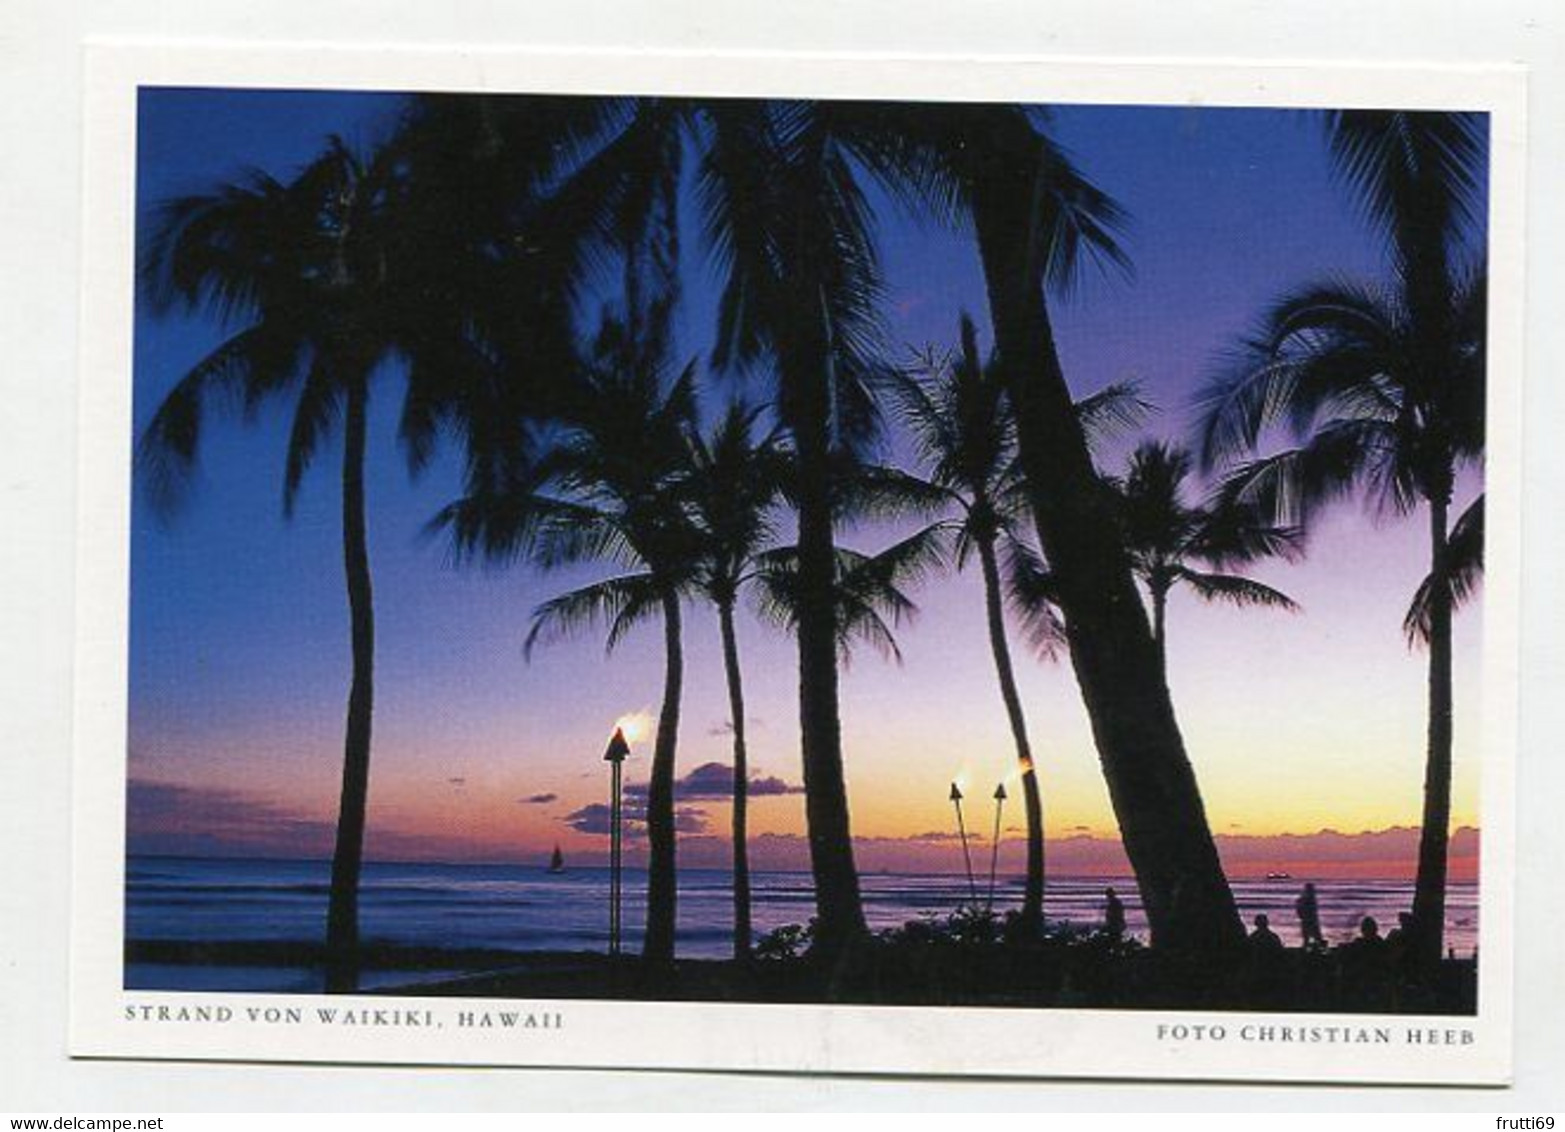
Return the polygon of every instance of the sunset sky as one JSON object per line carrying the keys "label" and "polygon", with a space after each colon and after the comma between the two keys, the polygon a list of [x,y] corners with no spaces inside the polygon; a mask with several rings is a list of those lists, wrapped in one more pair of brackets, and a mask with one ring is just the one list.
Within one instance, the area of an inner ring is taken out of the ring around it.
{"label": "sunset sky", "polygon": [[[281,406],[247,427],[234,416],[209,421],[200,490],[176,522],[161,526],[136,498],[132,550],[130,833],[133,850],[325,855],[336,811],[349,661],[334,446],[324,451],[290,523],[280,509],[287,416]],[[371,412],[369,519],[378,640],[368,853],[382,859],[535,859],[556,843],[583,860],[604,849],[591,807],[606,800],[603,745],[618,718],[644,717],[627,780],[644,782],[662,675],[661,634],[646,628],[608,658],[595,635],[521,654],[532,606],[600,572],[455,571],[419,529],[460,487],[450,459],[411,484],[395,442],[399,378],[386,372]],[[1232,869],[1317,860],[1325,872],[1412,871],[1412,837],[1253,841],[1330,829],[1347,834],[1417,825],[1423,776],[1425,663],[1402,639],[1399,622],[1427,561],[1423,522],[1373,520],[1344,505],[1314,533],[1307,561],[1250,570],[1303,605],[1301,614],[1206,606],[1177,591],[1170,608],[1170,686],[1211,820]],[[1054,131],[1088,174],[1129,209],[1134,280],[1092,282],[1055,311],[1063,364],[1077,395],[1132,377],[1162,409],[1148,430],[1175,438],[1187,432],[1190,394],[1218,354],[1280,290],[1333,273],[1379,275],[1379,244],[1330,173],[1318,119],[1295,111],[1060,107]],[[995,683],[977,573],[935,581],[917,594],[922,615],[900,632],[903,666],[857,654],[843,677],[842,715],[853,824],[871,868],[940,868],[953,861],[948,783],[956,777],[973,797],[973,824],[988,831],[995,783],[1014,785],[1014,755]],[[139,209],[256,167],[286,178],[335,130],[362,139],[384,133],[400,103],[392,96],[270,92],[143,91],[139,121]],[[750,821],[761,865],[803,866],[794,644],[746,616],[740,627],[757,780]],[[1069,664],[1022,660],[1019,671],[1053,839],[1088,838],[1106,862],[1116,829]],[[985,327],[982,280],[966,237],[915,224],[881,201],[889,338],[898,351],[950,343],[964,308]],[[686,692],[679,758],[682,824],[695,857],[717,863],[730,811],[707,764],[728,762],[727,710],[715,618],[697,609],[686,620]],[[137,310],[134,414],[138,434],[174,381],[221,339],[223,329],[203,319],[152,320]],[[1457,617],[1454,825],[1477,825],[1479,610]],[[702,354],[710,338],[713,279],[703,264],[686,271],[680,357]],[[873,551],[896,532],[866,529],[844,535],[845,544]]]}

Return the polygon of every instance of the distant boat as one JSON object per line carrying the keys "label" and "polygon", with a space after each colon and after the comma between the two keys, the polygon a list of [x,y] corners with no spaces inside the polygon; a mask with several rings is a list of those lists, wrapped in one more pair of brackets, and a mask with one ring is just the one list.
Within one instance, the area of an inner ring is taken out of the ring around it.
{"label": "distant boat", "polygon": [[558,874],[565,872],[565,867],[563,855],[558,845],[556,845],[553,850],[552,856],[546,871],[550,874]]}
{"label": "distant boat", "polygon": [[1286,872],[1269,872],[1265,875],[1267,880],[1287,880],[1292,879],[1291,873]]}

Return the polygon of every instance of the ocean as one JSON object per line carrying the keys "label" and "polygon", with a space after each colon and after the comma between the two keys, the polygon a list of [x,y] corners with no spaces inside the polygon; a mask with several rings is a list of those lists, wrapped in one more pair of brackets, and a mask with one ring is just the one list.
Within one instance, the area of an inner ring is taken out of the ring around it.
{"label": "ocean", "polygon": [[[535,865],[366,863],[361,891],[361,933],[365,941],[404,947],[578,951],[607,949],[608,869],[580,866],[552,875]],[[127,863],[126,940],[182,943],[313,943],[323,939],[330,863],[307,861],[132,856]],[[1332,943],[1354,936],[1361,917],[1371,915],[1380,922],[1384,933],[1411,904],[1411,882],[1304,878],[1232,881],[1247,926],[1257,913],[1268,913],[1273,927],[1290,945],[1299,943],[1298,923],[1292,907],[1305,879],[1315,879],[1323,928]],[[125,974],[126,989],[307,991],[319,989],[320,973],[295,967],[129,963]],[[731,951],[731,894],[726,870],[688,869],[680,872],[677,954],[691,958],[725,958]],[[970,899],[965,876],[866,874],[861,877],[866,916],[873,929],[898,926],[923,915],[945,916]],[[1049,877],[1046,905],[1049,918],[1085,925],[1101,922],[1104,888],[1113,885],[1124,903],[1130,934],[1146,937],[1146,922],[1133,880],[1127,877]],[[757,872],[752,875],[753,921],[757,932],[806,921],[814,913],[810,877],[806,872]],[[1448,892],[1446,943],[1464,958],[1477,946],[1477,885],[1454,883]],[[624,938],[628,951],[638,947],[645,906],[645,870],[627,868],[624,881]],[[1002,910],[1020,903],[1021,877],[997,879],[995,907]],[[381,971],[365,975],[364,987],[409,983],[409,972]],[[420,971],[420,978],[461,973]]]}

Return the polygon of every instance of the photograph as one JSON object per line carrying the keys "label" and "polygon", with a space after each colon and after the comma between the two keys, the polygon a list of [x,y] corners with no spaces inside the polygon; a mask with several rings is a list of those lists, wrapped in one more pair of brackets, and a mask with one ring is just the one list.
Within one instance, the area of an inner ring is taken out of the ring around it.
{"label": "photograph", "polygon": [[[397,1031],[387,1058],[573,1064],[606,1019],[680,1019],[653,1065],[986,1072],[982,1043],[949,1065],[873,1035],[916,1017],[925,1037],[966,1019],[1007,1050],[993,1073],[1092,1072],[1093,1029],[1070,1061],[1019,1036],[1048,1023],[1133,1028],[1140,1051],[1101,1057],[1101,1072],[1281,1074],[1341,1074],[1363,1052],[1368,1077],[1504,1073],[1486,1027],[1508,1015],[1509,986],[1479,956],[1509,951],[1508,925],[1488,922],[1510,879],[1479,868],[1494,844],[1485,793],[1505,790],[1510,750],[1493,740],[1515,694],[1493,652],[1516,582],[1502,558],[1485,604],[1486,455],[1497,396],[1488,383],[1497,121],[1493,97],[1212,99],[1012,97],[1016,83],[975,84],[985,98],[893,97],[809,82],[546,84],[213,82],[129,69],[117,165],[116,320],[98,324],[126,341],[100,467],[123,503],[105,674],[79,753],[77,931],[78,1052],[361,1059],[374,1045],[332,1046],[343,1028]],[[729,1049],[718,1035],[771,1017],[781,1037],[767,1050]],[[525,1051],[475,1045],[488,1029],[531,1031]],[[1197,1043],[1207,1061],[1157,1062]],[[1496,460],[1515,458],[1506,418]]]}
{"label": "photograph", "polygon": [[1486,123],[1483,114],[333,93],[144,89],[139,109],[136,443],[128,779],[126,985],[135,988],[331,991],[1031,1006],[1137,1006],[1472,1013],[1478,838],[1473,747],[1483,536]]}

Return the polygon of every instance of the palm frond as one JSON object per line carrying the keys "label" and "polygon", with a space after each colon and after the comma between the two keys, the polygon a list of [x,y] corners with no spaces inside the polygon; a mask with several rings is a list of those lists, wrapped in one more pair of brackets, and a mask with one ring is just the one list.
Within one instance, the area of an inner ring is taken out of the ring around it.
{"label": "palm frond", "polygon": [[243,180],[210,191],[171,199],[158,206],[138,266],[140,288],[155,314],[163,314],[179,305],[190,311],[207,310],[223,325],[261,316],[273,302],[285,299],[284,284],[296,274],[300,258],[316,250],[299,242],[300,234],[309,230],[306,220],[309,203],[267,174],[252,170]]}
{"label": "palm frond", "polygon": [[711,363],[719,370],[750,367],[767,354],[773,345],[765,308],[778,292],[777,225],[770,172],[783,162],[782,145],[763,101],[733,100],[712,104],[704,109],[705,143],[696,185],[706,245],[723,284],[719,299],[717,331]]}
{"label": "palm frond", "polygon": [[776,538],[776,509],[793,472],[791,458],[777,430],[757,437],[753,433],[762,411],[733,401],[708,435],[694,430],[689,435],[689,474],[680,491],[688,501],[700,544],[698,574],[713,600],[732,601],[757,555]]}
{"label": "palm frond", "polygon": [[1118,201],[1087,179],[1061,147],[1040,133],[1038,139],[1042,205],[1040,233],[1047,242],[1045,278],[1051,289],[1061,296],[1069,296],[1077,288],[1089,267],[1113,277],[1128,279],[1134,276],[1133,264],[1120,241],[1128,227],[1129,215]]}
{"label": "palm frond", "polygon": [[1171,560],[1188,551],[1192,533],[1201,521],[1201,515],[1183,501],[1183,489],[1191,474],[1191,457],[1187,450],[1168,442],[1147,440],[1140,443],[1131,453],[1124,476],[1118,480],[1104,480],[1116,495],[1116,510],[1127,547],[1135,554],[1145,559]]}
{"label": "palm frond", "polygon": [[[1448,588],[1453,611],[1462,607],[1476,596],[1481,586],[1484,567],[1484,495],[1479,495],[1453,525],[1447,544]],[[1431,635],[1431,608],[1433,597],[1433,577],[1427,575],[1419,584],[1403,622],[1403,632],[1410,646],[1427,645]]]}
{"label": "palm frond", "polygon": [[1362,484],[1369,484],[1393,507],[1404,510],[1412,505],[1413,490],[1408,472],[1398,456],[1394,426],[1378,420],[1344,420],[1329,423],[1300,446],[1237,465],[1219,482],[1218,497],[1226,505],[1249,506],[1271,523],[1307,528],[1319,508],[1347,496]]}
{"label": "palm frond", "polygon": [[1256,606],[1278,608],[1293,612],[1300,608],[1295,601],[1282,592],[1264,584],[1238,575],[1198,571],[1186,565],[1173,568],[1173,575],[1206,601],[1227,603],[1240,607]]}
{"label": "palm frond", "polygon": [[1141,427],[1156,410],[1156,405],[1142,396],[1140,383],[1133,379],[1110,384],[1075,403],[1076,414],[1090,449],[1094,449],[1106,441]]}
{"label": "palm frond", "polygon": [[[894,630],[916,617],[918,606],[905,590],[943,567],[949,553],[950,528],[938,524],[902,539],[873,556],[838,546],[834,552],[833,597],[839,651],[846,661],[854,641],[865,643],[890,659],[901,660]],[[751,593],[756,612],[763,620],[792,633],[796,629],[803,600],[797,547],[788,546],[766,551],[757,557]]]}
{"label": "palm frond", "polygon": [[881,591],[899,591],[926,581],[930,576],[948,569],[951,552],[951,528],[948,524],[936,523],[918,530],[863,560],[841,580],[846,589],[860,589],[868,595]]}
{"label": "palm frond", "polygon": [[510,489],[476,491],[443,507],[426,525],[426,534],[446,534],[453,563],[460,564],[476,560],[497,568],[528,560],[547,570],[575,563],[602,560],[621,562],[635,562],[635,554],[613,516],[585,504],[519,489],[513,484]]}
{"label": "palm frond", "polygon": [[136,445],[138,481],[155,512],[166,519],[179,509],[186,498],[199,453],[204,420],[214,396],[252,413],[263,398],[284,392],[298,377],[306,348],[302,341],[274,323],[264,322],[232,336],[194,366],[165,397]]}
{"label": "palm frond", "polygon": [[1300,525],[1281,525],[1268,522],[1259,507],[1223,498],[1220,493],[1198,511],[1199,518],[1194,524],[1186,545],[1190,554],[1219,568],[1265,558],[1278,558],[1289,562],[1298,560],[1304,553],[1305,531]]}
{"label": "palm frond", "polygon": [[838,459],[832,483],[833,505],[839,522],[880,522],[912,519],[925,520],[946,510],[956,497],[947,489],[889,465],[865,465],[848,458]]}
{"label": "palm frond", "polygon": [[956,426],[944,397],[939,396],[954,363],[948,355],[940,355],[932,347],[909,367],[893,371],[885,387],[899,421],[910,433],[916,447],[916,454],[921,464],[934,464],[946,458],[946,454],[960,447]]}
{"label": "palm frond", "polygon": [[661,591],[655,578],[648,572],[608,579],[575,589],[538,605],[533,611],[531,627],[524,643],[524,656],[530,659],[536,645],[565,639],[598,625],[607,625],[606,652],[611,653],[629,629],[655,615],[661,607]]}
{"label": "palm frond", "polygon": [[1407,315],[1397,299],[1384,291],[1338,280],[1308,286],[1284,295],[1264,314],[1254,332],[1215,366],[1196,398],[1200,463],[1208,470],[1255,452],[1268,430],[1284,427],[1296,438],[1306,435],[1322,417],[1369,416],[1390,420],[1403,410],[1397,387],[1408,334]]}
{"label": "palm frond", "polygon": [[1464,112],[1355,110],[1328,112],[1326,119],[1330,151],[1342,176],[1356,192],[1368,216],[1382,228],[1399,254],[1406,255],[1408,245],[1418,240],[1448,245],[1465,236],[1482,223],[1485,115]]}
{"label": "palm frond", "polygon": [[1025,640],[1036,655],[1049,660],[1057,658],[1068,641],[1066,627],[1059,611],[1057,584],[1041,555],[1022,541],[1013,538],[1003,541],[1002,568],[1007,606],[1020,626]]}
{"label": "palm frond", "polygon": [[320,445],[341,417],[346,392],[329,368],[329,362],[317,354],[304,381],[293,417],[285,464],[283,499],[284,516],[292,515],[304,474],[313,462]]}

